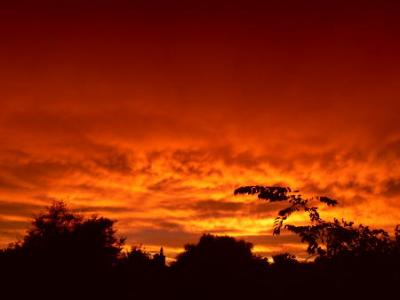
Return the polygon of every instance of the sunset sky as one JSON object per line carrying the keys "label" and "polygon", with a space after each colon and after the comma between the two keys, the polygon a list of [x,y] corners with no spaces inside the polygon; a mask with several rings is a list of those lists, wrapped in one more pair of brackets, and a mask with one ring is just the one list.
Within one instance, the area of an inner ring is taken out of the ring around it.
{"label": "sunset sky", "polygon": [[85,214],[98,214],[118,220],[118,233],[127,237],[129,245],[143,245],[152,251],[163,245],[171,258],[188,242],[195,242],[203,232],[240,236],[255,244],[256,252],[268,255],[281,250],[300,254],[302,247],[294,237],[285,233],[280,237],[271,236],[272,223],[279,206],[261,202],[254,197],[234,197],[233,190],[242,185],[263,185],[282,184],[301,190],[305,196],[324,195],[339,199],[340,206],[324,211],[326,217],[341,217],[391,230],[400,220],[400,6],[399,1],[234,1],[210,0],[196,1],[2,1],[0,5],[0,248],[21,238],[33,216],[55,200],[63,200],[72,208]]}

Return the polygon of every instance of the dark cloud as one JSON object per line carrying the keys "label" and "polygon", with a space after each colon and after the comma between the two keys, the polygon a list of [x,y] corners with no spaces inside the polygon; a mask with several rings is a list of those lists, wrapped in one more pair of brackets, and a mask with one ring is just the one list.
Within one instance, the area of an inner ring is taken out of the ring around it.
{"label": "dark cloud", "polygon": [[0,216],[8,215],[17,216],[31,217],[37,212],[44,208],[43,207],[43,206],[37,204],[33,204],[29,202],[20,202],[22,203],[16,202],[6,201],[0,200]]}
{"label": "dark cloud", "polygon": [[[20,231],[16,230],[16,226],[14,226],[12,230],[3,229],[0,229],[0,237],[4,239],[4,238],[8,240],[9,242],[8,244],[17,242],[17,241],[21,239],[22,235],[22,234]],[[0,226],[2,225],[0,222]],[[1,242],[1,238],[0,240]]]}
{"label": "dark cloud", "polygon": [[382,144],[379,144],[379,148],[376,152],[376,157],[378,161],[386,161],[393,162],[391,161],[400,159],[400,139],[395,139]]}
{"label": "dark cloud", "polygon": [[0,229],[3,231],[13,233],[11,232],[17,233],[21,231],[22,230],[27,229],[29,225],[29,221],[24,221],[10,220],[0,216]]}
{"label": "dark cloud", "polygon": [[207,230],[207,232],[205,233],[220,235],[225,235],[240,234],[240,229],[228,227],[223,226],[221,227],[214,227],[213,229]]}
{"label": "dark cloud", "polygon": [[267,234],[253,235],[247,235],[239,236],[243,239],[257,245],[275,246],[279,246],[280,244],[284,244],[291,243],[295,244],[300,242],[300,238],[297,236],[293,234],[282,234],[278,236],[272,234],[272,230],[271,233]]}
{"label": "dark cloud", "polygon": [[0,190],[5,190],[18,191],[22,191],[26,189],[27,188],[23,185],[12,181],[15,181],[15,178],[14,180],[6,178],[2,178],[0,174]]}
{"label": "dark cloud", "polygon": [[126,175],[132,172],[131,162],[129,156],[125,153],[112,153],[102,158],[96,159],[94,161],[96,165],[110,172],[114,172]]}
{"label": "dark cloud", "polygon": [[158,182],[152,184],[147,186],[147,189],[151,191],[162,192],[184,192],[191,189],[189,188],[191,187],[185,187],[181,185],[185,182],[183,180],[171,177],[169,177],[158,181]]}
{"label": "dark cloud", "polygon": [[278,211],[282,209],[282,208],[288,204],[284,203],[268,203],[261,201],[256,200],[258,201],[253,201],[246,206],[248,214],[255,218],[262,218],[276,216]]}
{"label": "dark cloud", "polygon": [[400,195],[400,179],[396,179],[392,178],[387,180],[383,183],[383,194],[388,197],[396,197]]}
{"label": "dark cloud", "polygon": [[100,213],[105,215],[103,216],[107,216],[107,213],[122,213],[127,211],[127,208],[125,207],[111,206],[78,206],[80,207],[73,210],[79,213],[89,213],[96,214]]}
{"label": "dark cloud", "polygon": [[28,161],[9,161],[0,163],[0,169],[3,173],[5,177],[9,178],[17,183],[17,184],[26,188],[38,188],[49,187],[54,182],[61,178],[72,175],[78,172],[91,172],[79,162],[71,162],[53,159],[38,160],[34,159]]}
{"label": "dark cloud", "polygon": [[171,230],[181,230],[184,228],[182,224],[176,222],[165,220],[161,220],[159,221],[154,223],[155,227],[162,229]]}
{"label": "dark cloud", "polygon": [[[245,151],[237,152],[232,145],[227,144],[219,147],[213,147],[193,149],[181,149],[174,151],[171,155],[172,161],[177,164],[177,170],[185,171],[189,173],[208,175],[222,175],[224,171],[212,168],[212,164],[218,162],[222,162],[224,165],[229,167],[236,166],[245,168],[256,169],[259,164],[266,161],[264,156],[255,156],[251,151]],[[202,170],[206,169],[206,171]]]}
{"label": "dark cloud", "polygon": [[245,203],[219,200],[221,201],[215,200],[202,200],[194,203],[190,206],[193,210],[204,212],[216,213],[221,212],[235,212],[240,210],[244,207]]}
{"label": "dark cloud", "polygon": [[300,188],[302,193],[303,192],[317,196],[329,196],[334,198],[336,196],[342,196],[347,193],[350,192],[357,194],[361,196],[369,195],[370,196],[374,194],[377,187],[371,182],[363,183],[355,179],[344,180],[340,182],[335,180],[337,179],[332,177],[332,181],[324,182],[317,182],[313,180],[304,180],[305,184]]}
{"label": "dark cloud", "polygon": [[130,242],[135,244],[136,243],[147,245],[154,245],[174,247],[182,247],[188,243],[193,243],[197,241],[201,234],[192,233],[184,230],[168,229],[144,228],[139,230],[129,232],[127,236]]}

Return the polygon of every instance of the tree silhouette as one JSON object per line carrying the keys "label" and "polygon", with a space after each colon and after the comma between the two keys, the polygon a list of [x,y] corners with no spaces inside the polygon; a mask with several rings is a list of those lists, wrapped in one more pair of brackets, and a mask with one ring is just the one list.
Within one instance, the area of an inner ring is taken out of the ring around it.
{"label": "tree silhouette", "polygon": [[252,253],[253,244],[227,236],[217,236],[209,234],[204,234],[197,244],[189,244],[185,246],[185,250],[176,257],[176,261],[171,267],[174,275],[181,284],[182,291],[178,291],[178,295],[189,294],[196,290],[197,299],[236,299],[239,295],[243,295],[243,298],[248,297],[251,290],[254,290],[254,284],[263,277],[268,268],[268,260],[257,256]]}
{"label": "tree silhouette", "polygon": [[[39,297],[43,299],[51,298],[51,294],[58,295],[61,290],[65,297],[71,297],[79,292],[81,297],[107,295],[106,291],[111,291],[109,278],[113,267],[117,263],[121,253],[124,240],[116,237],[116,231],[114,227],[114,221],[103,217],[94,216],[86,218],[69,210],[63,202],[56,202],[44,212],[35,217],[23,240],[12,245],[1,253],[0,266],[2,270],[2,281],[7,283],[6,287],[14,292],[13,298]],[[19,289],[13,285],[25,285],[25,289]]]}
{"label": "tree silhouette", "polygon": [[115,236],[114,221],[106,218],[94,216],[86,219],[79,215],[71,212],[63,202],[56,202],[44,212],[35,218],[32,224],[20,246],[23,252],[30,256],[34,256],[37,261],[51,268],[56,267],[62,264],[64,268],[72,268],[76,266],[82,267],[101,269],[109,267],[116,262],[121,252],[125,239],[119,239]]}
{"label": "tree silhouette", "polygon": [[209,234],[204,234],[197,244],[189,244],[185,246],[185,251],[178,255],[174,264],[174,268],[197,270],[200,272],[208,270],[213,270],[214,274],[221,273],[232,274],[232,271],[243,270],[253,267],[255,264],[260,263],[267,265],[267,261],[263,260],[252,253],[253,244],[241,240],[237,240],[232,237],[226,236],[216,236]]}
{"label": "tree silhouette", "polygon": [[257,276],[264,271],[268,264],[267,259],[254,255],[252,252],[253,244],[227,236],[216,236],[209,234],[204,234],[197,244],[189,244],[185,246],[185,251],[177,255],[175,263],[171,266],[181,274],[190,274],[193,276],[207,277],[210,281],[217,279],[219,283],[223,282],[222,277],[225,281],[236,280],[245,280],[251,277]]}
{"label": "tree silhouette", "polygon": [[[344,220],[339,220],[335,218],[332,222],[321,219],[317,206],[311,205],[311,203],[318,201],[329,206],[336,206],[339,202],[328,197],[322,196],[305,199],[297,190],[293,192],[289,187],[263,186],[247,186],[238,188],[234,192],[235,195],[244,194],[252,195],[257,194],[260,199],[271,202],[282,201],[288,202],[288,206],[280,210],[274,222],[273,234],[279,235],[283,227],[301,237],[301,241],[308,244],[307,251],[310,255],[329,259],[350,256],[365,257],[391,255],[399,243],[399,237],[400,231],[399,226],[396,227],[395,234],[395,239],[392,239],[387,232],[381,229],[371,229],[367,226],[362,225],[354,226],[354,222],[348,222]],[[291,224],[284,225],[284,223],[294,212],[307,212],[311,225],[299,226]]]}

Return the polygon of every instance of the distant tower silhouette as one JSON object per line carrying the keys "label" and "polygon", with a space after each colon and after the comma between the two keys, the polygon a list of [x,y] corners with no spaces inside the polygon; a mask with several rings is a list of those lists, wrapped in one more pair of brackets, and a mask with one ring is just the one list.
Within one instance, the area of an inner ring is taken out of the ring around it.
{"label": "distant tower silhouette", "polygon": [[161,247],[159,253],[154,255],[153,259],[156,264],[162,267],[164,267],[166,264],[166,258],[164,254],[163,247]]}

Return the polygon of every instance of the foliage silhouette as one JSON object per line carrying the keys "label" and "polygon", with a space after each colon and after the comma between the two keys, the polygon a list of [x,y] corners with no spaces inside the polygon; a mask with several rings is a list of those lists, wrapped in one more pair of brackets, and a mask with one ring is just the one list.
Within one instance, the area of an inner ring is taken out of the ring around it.
{"label": "foliage silhouette", "polygon": [[[306,242],[308,246],[307,250],[309,254],[318,256],[318,258],[332,258],[342,256],[356,256],[389,255],[398,247],[400,227],[398,225],[395,230],[395,239],[391,238],[387,232],[381,229],[371,229],[367,226],[362,225],[354,226],[354,222],[340,221],[336,218],[332,221],[323,220],[320,216],[317,206],[312,206],[309,204],[317,200],[329,206],[336,206],[338,201],[324,196],[304,199],[298,191],[292,192],[289,187],[277,187],[248,186],[239,188],[234,191],[234,195],[243,194],[258,194],[258,198],[268,201],[286,201],[288,206],[280,210],[274,222],[274,228],[273,233],[279,236],[282,227],[296,234],[300,237],[302,242]],[[293,213],[302,211],[308,214],[311,225],[303,226],[299,226],[291,224],[284,225],[284,223]]]}
{"label": "foliage silhouette", "polygon": [[[246,186],[235,189],[234,194],[258,195],[258,198],[270,202],[287,202],[287,206],[279,211],[273,226],[273,233],[278,236],[284,228],[300,237],[302,242],[307,243],[307,251],[310,255],[315,257],[315,261],[309,264],[311,272],[306,274],[306,278],[312,277],[316,283],[312,289],[314,294],[319,290],[328,290],[334,287],[339,289],[329,295],[333,298],[339,296],[338,292],[370,298],[373,295],[381,297],[386,293],[390,295],[393,291],[387,286],[396,282],[400,279],[400,225],[396,226],[393,238],[387,232],[381,229],[371,229],[367,226],[361,225],[356,226],[351,222],[334,218],[333,221],[322,220],[318,211],[318,207],[312,204],[318,201],[329,206],[335,206],[339,203],[333,199],[324,196],[305,199],[298,191],[292,191],[289,187],[263,186]],[[293,274],[294,270],[299,270],[297,264],[287,264],[295,258],[288,254],[275,255],[276,262],[274,267],[283,267],[285,275]],[[291,215],[297,212],[302,212],[308,214],[310,225],[301,226],[292,224],[284,224]],[[291,284],[298,283],[298,279],[290,278]],[[386,289],[377,288],[384,285]],[[288,269],[293,273],[287,273]],[[368,291],[365,286],[369,286]]]}
{"label": "foliage silhouette", "polygon": [[124,242],[123,238],[119,239],[115,237],[114,221],[106,218],[94,216],[86,219],[79,215],[73,213],[67,209],[64,203],[57,202],[48,208],[47,212],[39,215],[34,220],[24,239],[20,245],[22,251],[29,255],[46,267],[52,268],[54,267],[59,268],[61,263],[63,268],[95,268],[97,272],[102,269],[110,267],[117,262],[118,256],[120,255]]}
{"label": "foliage silhouette", "polygon": [[178,255],[174,264],[173,267],[179,270],[193,272],[209,272],[211,276],[219,276],[223,274],[227,276],[233,275],[235,271],[240,270],[240,274],[245,274],[254,269],[256,265],[268,266],[268,261],[260,257],[254,255],[252,252],[253,244],[241,240],[237,240],[232,237],[226,236],[215,236],[208,234],[202,236],[197,244],[189,244],[185,246],[185,251]]}
{"label": "foliage silhouette", "polygon": [[197,297],[204,299],[208,299],[213,297],[220,298],[227,298],[238,297],[239,295],[248,296],[250,290],[254,290],[254,282],[262,278],[267,270],[269,265],[267,260],[252,253],[253,244],[227,236],[216,236],[208,234],[204,234],[197,244],[189,244],[185,246],[185,250],[177,256],[176,261],[172,264],[171,269],[174,275],[184,286],[187,294],[197,291]]}
{"label": "foliage silhouette", "polygon": [[[268,263],[267,259],[254,254],[252,244],[232,237],[204,234],[196,244],[188,244],[170,265],[166,265],[163,250],[153,255],[138,247],[134,247],[129,251],[124,251],[125,239],[116,237],[115,221],[102,217],[94,216],[86,218],[69,210],[64,203],[56,202],[43,213],[37,216],[23,239],[0,251],[0,274],[1,292],[8,299],[115,299],[119,298],[132,299],[144,298],[149,299],[249,299],[253,298],[306,299],[322,294],[324,299],[336,299],[346,297],[361,298],[382,297],[387,293],[398,293],[395,289],[400,279],[400,226],[396,227],[393,237],[381,229],[375,229],[343,220],[326,221],[321,218],[318,212],[317,202],[330,206],[336,206],[338,201],[325,197],[303,198],[298,192],[286,187],[247,186],[235,190],[235,195],[244,194],[257,195],[262,201],[287,203],[287,207],[278,212],[272,231],[278,236],[283,228],[297,235],[308,245],[307,252],[316,258],[312,261],[299,261],[290,252],[273,255],[273,263]],[[300,212],[306,213],[310,224],[300,226],[286,223],[291,215]]]}
{"label": "foliage silhouette", "polygon": [[72,213],[63,202],[55,202],[52,206],[48,207],[47,211],[35,217],[30,228],[22,241],[12,245],[2,252],[3,260],[2,269],[9,275],[4,279],[10,289],[18,280],[25,284],[30,289],[14,289],[20,294],[17,298],[27,296],[23,293],[35,294],[40,292],[40,288],[44,286],[49,295],[64,290],[63,294],[67,296],[75,293],[79,290],[84,290],[89,294],[94,294],[94,290],[100,294],[105,290],[110,271],[118,261],[125,239],[119,239],[115,236],[114,221],[106,218],[95,216],[85,219],[78,214]]}

